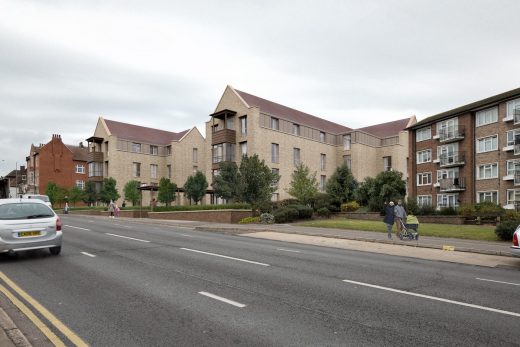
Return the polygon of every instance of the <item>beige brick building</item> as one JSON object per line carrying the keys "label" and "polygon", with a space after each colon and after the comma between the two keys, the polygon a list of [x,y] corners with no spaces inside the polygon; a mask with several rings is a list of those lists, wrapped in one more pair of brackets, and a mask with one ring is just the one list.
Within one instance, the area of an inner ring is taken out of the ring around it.
{"label": "beige brick building", "polygon": [[356,180],[361,181],[366,177],[374,177],[383,170],[398,170],[406,176],[407,170],[408,142],[408,132],[404,129],[416,123],[415,116],[400,120],[359,129],[352,129],[258,97],[227,86],[211,118],[206,124],[206,132],[208,159],[206,175],[211,182],[211,176],[219,172],[219,162],[228,161],[239,162],[242,154],[258,154],[270,168],[280,174],[279,188],[273,197],[274,200],[290,198],[286,190],[291,182],[291,175],[298,163],[306,164],[316,175],[322,191],[327,180],[344,161],[351,169]]}
{"label": "beige brick building", "polygon": [[[94,181],[99,189],[104,178],[111,177],[117,180],[117,189],[122,197],[117,203],[122,204],[124,193],[123,188],[128,181],[134,180],[139,181],[143,189],[143,205],[149,205],[151,200],[157,197],[157,187],[161,177],[167,177],[180,188],[182,188],[188,177],[198,170],[206,172],[206,161],[205,140],[196,127],[177,133],[109,120],[99,117],[93,136],[87,139],[88,145],[88,154],[89,180]],[[178,189],[177,204],[186,204],[182,189]]]}
{"label": "beige brick building", "polygon": [[458,207],[463,204],[490,201],[511,209],[520,204],[520,87],[513,90],[497,95],[429,117],[417,123],[410,128],[410,157],[408,191],[410,196],[417,197],[418,203],[441,207]]}

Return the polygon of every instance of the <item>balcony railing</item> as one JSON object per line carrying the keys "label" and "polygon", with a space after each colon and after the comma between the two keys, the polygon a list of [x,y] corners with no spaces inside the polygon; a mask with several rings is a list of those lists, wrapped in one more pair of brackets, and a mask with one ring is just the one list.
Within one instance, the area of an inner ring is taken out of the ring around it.
{"label": "balcony railing", "polygon": [[443,192],[453,192],[464,191],[465,189],[465,182],[464,178],[447,178],[443,179],[440,179],[439,182],[440,191]]}
{"label": "balcony railing", "polygon": [[520,170],[515,170],[514,175],[514,184],[515,186],[520,185]]}
{"label": "balcony railing", "polygon": [[439,162],[441,167],[449,167],[460,166],[465,164],[465,157],[463,152],[455,152],[452,154],[441,154],[439,158]]}
{"label": "balcony railing", "polygon": [[439,129],[439,141],[444,143],[458,141],[464,139],[465,133],[465,131],[464,126],[459,125],[457,126],[452,126],[445,128]]}

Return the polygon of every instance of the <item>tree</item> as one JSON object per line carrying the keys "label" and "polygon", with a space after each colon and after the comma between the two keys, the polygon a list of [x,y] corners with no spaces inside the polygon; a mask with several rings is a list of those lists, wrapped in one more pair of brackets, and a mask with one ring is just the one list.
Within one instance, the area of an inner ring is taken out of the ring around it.
{"label": "tree", "polygon": [[126,183],[124,187],[124,194],[125,200],[127,200],[131,202],[133,206],[136,206],[140,200],[141,196],[139,189],[139,182],[134,180],[131,180]]}
{"label": "tree", "polygon": [[375,212],[382,211],[385,201],[403,199],[406,193],[406,182],[402,179],[403,173],[396,171],[383,171],[374,178],[371,179],[367,178],[365,180],[356,191],[356,195],[357,197],[367,201],[370,210]]}
{"label": "tree", "polygon": [[228,201],[236,201],[238,198],[238,190],[240,179],[240,174],[238,171],[238,165],[234,162],[222,162],[220,165],[220,173],[214,177],[213,181],[212,186],[214,190],[215,196],[224,199]]}
{"label": "tree", "polygon": [[116,185],[117,183],[115,179],[111,177],[107,177],[109,178],[104,178],[101,190],[99,194],[99,197],[101,201],[107,204],[111,201],[115,201],[119,199],[120,195],[117,190]]}
{"label": "tree", "polygon": [[56,183],[52,182],[48,182],[47,187],[46,185],[45,195],[47,195],[48,196],[52,206],[54,206],[56,202],[57,203],[59,193],[59,189]]}
{"label": "tree", "polygon": [[94,204],[98,199],[98,194],[95,187],[95,183],[92,181],[87,181],[85,185],[84,192],[83,201],[89,205],[90,206]]}
{"label": "tree", "polygon": [[75,204],[79,201],[83,200],[85,195],[85,191],[80,188],[76,186],[74,186],[69,190],[68,195],[68,199],[73,205],[75,208]]}
{"label": "tree", "polygon": [[333,204],[338,206],[345,202],[353,200],[354,196],[354,192],[357,186],[357,183],[347,165],[343,164],[342,166],[337,167],[333,175],[329,179],[326,185],[326,191],[330,196]]}
{"label": "tree", "polygon": [[184,185],[184,188],[187,198],[194,201],[196,205],[203,197],[206,193],[207,187],[208,187],[208,183],[205,176],[201,171],[197,171],[195,174],[189,177]]}
{"label": "tree", "polygon": [[280,177],[277,173],[273,173],[270,168],[266,165],[264,160],[260,161],[257,154],[251,156],[243,155],[239,170],[238,195],[239,201],[247,202],[255,208],[271,201],[272,194],[277,190],[277,184]]}
{"label": "tree", "polygon": [[289,194],[299,200],[303,205],[309,205],[313,200],[318,192],[318,188],[319,186],[316,177],[316,172],[310,175],[310,169],[306,166],[304,164],[300,164],[292,174],[292,180],[290,184],[290,188],[286,190]]}
{"label": "tree", "polygon": [[162,177],[159,183],[158,194],[158,201],[165,204],[166,206],[170,206],[172,201],[174,201],[176,197],[176,191],[177,187],[175,183],[171,182],[169,178]]}

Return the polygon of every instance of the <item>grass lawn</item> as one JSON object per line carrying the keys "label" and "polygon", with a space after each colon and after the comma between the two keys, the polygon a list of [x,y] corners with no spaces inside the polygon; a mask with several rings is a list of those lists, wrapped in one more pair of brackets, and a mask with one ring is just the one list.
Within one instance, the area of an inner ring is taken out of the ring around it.
{"label": "grass lawn", "polygon": [[[495,226],[464,225],[438,224],[421,223],[418,230],[421,236],[431,236],[447,238],[453,238],[479,240],[492,241],[500,241],[495,234]],[[356,220],[344,219],[330,219],[326,220],[318,220],[299,223],[295,225],[304,226],[356,230],[382,232],[386,233],[386,225],[381,221]],[[395,234],[395,224],[393,230]]]}

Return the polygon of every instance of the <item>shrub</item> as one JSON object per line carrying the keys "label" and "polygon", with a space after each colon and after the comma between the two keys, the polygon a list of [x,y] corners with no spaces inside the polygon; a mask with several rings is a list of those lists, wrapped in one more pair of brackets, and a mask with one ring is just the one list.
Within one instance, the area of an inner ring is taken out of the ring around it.
{"label": "shrub", "polygon": [[417,201],[415,197],[408,197],[406,204],[407,204],[407,210],[408,214],[416,215],[420,215],[421,214],[420,207],[417,203]]}
{"label": "shrub", "polygon": [[300,203],[301,202],[296,199],[289,198],[289,199],[280,200],[273,203],[273,207],[275,210],[290,206],[291,205],[299,205]]}
{"label": "shrub", "polygon": [[504,214],[505,210],[504,208],[491,202],[483,202],[475,205],[475,209],[478,216],[482,218],[495,218]]}
{"label": "shrub", "polygon": [[321,208],[329,208],[329,207],[331,203],[330,199],[331,200],[329,195],[325,193],[318,193],[315,197],[312,204],[315,211],[316,211]]}
{"label": "shrub", "polygon": [[476,212],[475,205],[471,204],[463,204],[459,209],[459,214],[467,218],[476,216]]}
{"label": "shrub", "polygon": [[307,206],[301,205],[288,205],[287,208],[291,208],[297,210],[298,212],[298,218],[301,219],[307,219],[312,218],[313,210],[312,208]]}
{"label": "shrub", "polygon": [[260,217],[247,217],[242,219],[237,223],[240,224],[246,224],[257,223],[261,221]]}
{"label": "shrub", "polygon": [[262,213],[260,216],[260,220],[262,224],[273,224],[274,222],[274,215],[269,213]]}
{"label": "shrub", "polygon": [[323,208],[319,208],[316,212],[318,216],[323,217],[329,218],[331,213],[329,209],[325,207],[321,207]]}
{"label": "shrub", "polygon": [[285,207],[274,211],[274,219],[276,223],[285,223],[292,222],[297,219],[299,215],[297,210],[292,208]]}
{"label": "shrub", "polygon": [[515,230],[520,223],[520,219],[515,219],[517,220],[506,220],[498,224],[495,229],[495,233],[499,239],[506,241],[511,241],[513,237],[513,234]]}
{"label": "shrub", "polygon": [[504,213],[503,217],[502,215],[502,220],[520,220],[520,213],[514,210],[507,210]]}
{"label": "shrub", "polygon": [[360,206],[358,202],[354,201],[352,201],[345,203],[341,204],[341,206],[340,208],[342,212],[352,212],[358,210]]}
{"label": "shrub", "polygon": [[446,208],[441,208],[441,210],[439,212],[440,215],[456,215],[458,214],[457,210],[453,207],[444,207]]}
{"label": "shrub", "polygon": [[[204,210],[210,210],[233,209],[251,209],[251,206],[249,204],[241,203],[235,203],[231,204],[207,205],[187,205],[165,206],[155,207],[154,210],[155,212],[174,211],[181,211]],[[137,209],[141,209],[138,206]]]}
{"label": "shrub", "polygon": [[418,210],[418,215],[436,215],[437,213],[436,208],[431,205],[423,205],[425,206],[420,206]]}

